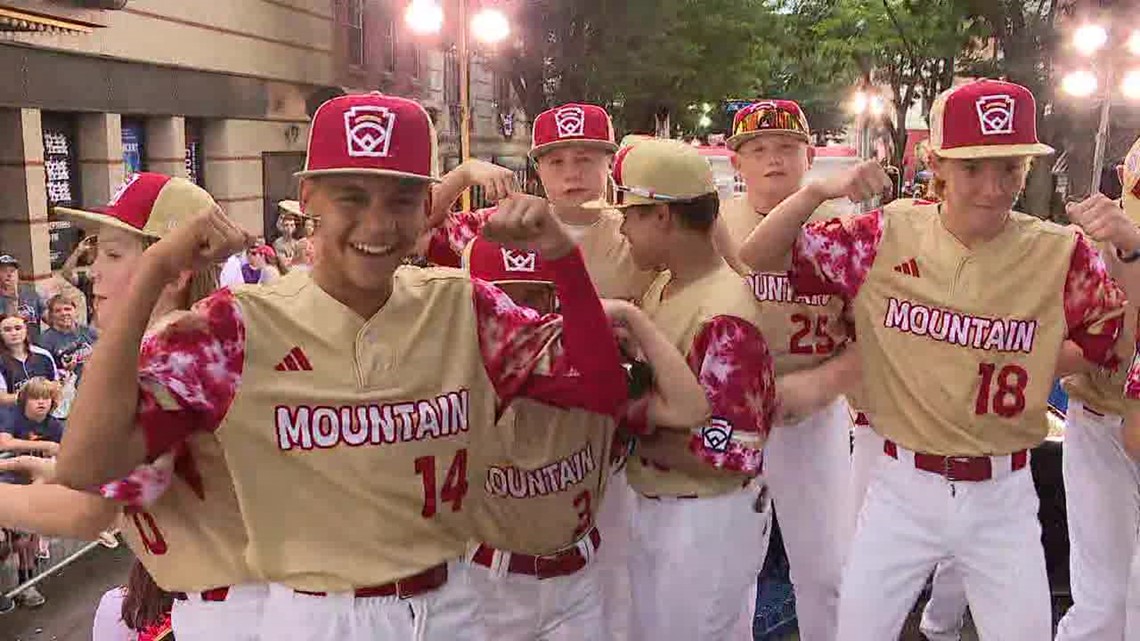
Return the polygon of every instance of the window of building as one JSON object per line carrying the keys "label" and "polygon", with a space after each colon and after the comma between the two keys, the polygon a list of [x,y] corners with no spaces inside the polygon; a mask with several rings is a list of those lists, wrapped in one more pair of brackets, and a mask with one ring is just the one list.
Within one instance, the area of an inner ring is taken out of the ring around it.
{"label": "window of building", "polygon": [[80,240],[80,230],[70,221],[58,218],[54,212],[54,207],[81,207],[82,203],[78,168],[77,125],[73,115],[44,112],[41,118],[44,152],[45,182],[49,215],[50,260],[53,270],[59,269]]}
{"label": "window of building", "polygon": [[495,101],[497,109],[501,113],[507,113],[511,112],[513,108],[512,95],[512,88],[509,77],[505,74],[501,73],[495,73]]}
{"label": "window of building", "polygon": [[348,64],[356,66],[363,66],[365,61],[364,12],[364,0],[345,0],[346,10],[346,19],[345,28],[347,44]]}
{"label": "window of building", "polygon": [[142,172],[147,169],[146,156],[146,125],[145,120],[136,118],[121,118],[121,132],[124,166],[126,175]]}
{"label": "window of building", "polygon": [[397,27],[396,20],[390,15],[385,17],[383,24],[383,34],[382,32],[384,59],[384,70],[390,73],[395,73],[397,69],[398,56]]}
{"label": "window of building", "polygon": [[410,45],[411,75],[413,79],[417,80],[421,79],[422,69],[422,53],[419,43],[414,42]]}
{"label": "window of building", "polygon": [[446,104],[451,105],[458,105],[460,100],[460,73],[458,57],[455,49],[451,48],[445,53],[444,78],[444,99]]}
{"label": "window of building", "polygon": [[201,120],[193,119],[185,119],[185,128],[186,154],[185,158],[187,175],[190,181],[204,188],[204,153],[203,149],[204,129],[204,124]]}

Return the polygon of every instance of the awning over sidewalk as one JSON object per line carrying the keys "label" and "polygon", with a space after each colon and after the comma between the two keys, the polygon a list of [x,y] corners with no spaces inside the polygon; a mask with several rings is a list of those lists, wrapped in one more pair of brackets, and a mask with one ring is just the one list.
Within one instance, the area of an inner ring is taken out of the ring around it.
{"label": "awning over sidewalk", "polygon": [[96,25],[75,21],[65,18],[43,16],[19,9],[0,7],[0,32],[30,32],[53,33],[90,33],[94,30]]}

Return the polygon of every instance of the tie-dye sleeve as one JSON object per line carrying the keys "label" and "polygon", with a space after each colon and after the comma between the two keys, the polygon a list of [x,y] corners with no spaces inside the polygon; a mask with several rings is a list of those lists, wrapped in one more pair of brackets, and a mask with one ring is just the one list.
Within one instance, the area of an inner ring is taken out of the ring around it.
{"label": "tie-dye sleeve", "polygon": [[1116,369],[1119,365],[1119,360],[1113,348],[1121,332],[1126,301],[1124,293],[1108,274],[1106,266],[1097,250],[1082,233],[1077,235],[1064,288],[1064,310],[1068,333],[1067,337],[1079,346],[1087,360],[1108,369]]}
{"label": "tie-dye sleeve", "polygon": [[755,326],[739,318],[731,316],[718,316],[707,322],[698,333],[687,356],[689,364],[704,388],[710,404],[712,417],[708,424],[694,429],[689,444],[689,450],[706,463],[716,468],[753,475],[760,473],[762,460],[762,447],[772,426],[775,410],[775,383],[772,359],[764,338]]}
{"label": "tie-dye sleeve", "polygon": [[229,289],[222,289],[198,304],[190,311],[161,326],[145,339],[140,352],[138,422],[146,437],[148,456],[156,457],[168,451],[195,432],[212,431],[219,426],[229,409],[241,380],[245,353],[245,328],[238,303]]}
{"label": "tie-dye sleeve", "polygon": [[835,295],[849,301],[855,298],[874,262],[882,235],[882,210],[877,210],[863,215],[819,221],[805,225],[795,243],[789,275],[793,288],[801,295]]}
{"label": "tie-dye sleeve", "polygon": [[577,250],[567,256],[547,263],[553,272],[561,313],[542,316],[531,309],[518,306],[503,292],[489,283],[472,279],[480,347],[486,370],[504,408],[515,397],[523,396],[558,407],[580,408],[617,417],[628,398],[626,377],[613,331],[586,271],[581,254]]}
{"label": "tie-dye sleeve", "polygon": [[460,267],[462,254],[467,245],[478,236],[487,220],[494,213],[495,207],[472,211],[451,212],[443,224],[432,231],[426,257],[433,264],[450,267]]}

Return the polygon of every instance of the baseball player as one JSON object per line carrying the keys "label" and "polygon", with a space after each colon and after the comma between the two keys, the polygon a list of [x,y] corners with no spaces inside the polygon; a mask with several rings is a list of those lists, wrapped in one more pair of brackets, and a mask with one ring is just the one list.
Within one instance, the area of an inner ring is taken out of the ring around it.
{"label": "baseball player", "polygon": [[[119,519],[123,538],[163,590],[176,594],[172,616],[179,639],[255,639],[267,588],[245,561],[247,538],[232,480],[216,436],[203,434],[188,440],[173,465],[173,478],[157,500],[141,500],[137,485],[111,484],[103,494],[130,504]],[[98,253],[92,268],[95,298],[102,326],[123,314],[127,291],[144,263],[143,250],[215,203],[208,193],[186,180],[153,173],[132,174],[106,206],[94,211],[57,208],[57,212],[91,226],[99,238]],[[151,313],[140,318],[141,329],[208,296],[217,288],[217,269],[210,268],[186,272],[163,291]],[[93,408],[90,394],[69,422],[69,432],[83,422],[76,415],[89,416],[109,399],[99,399]]]}
{"label": "baseball player", "polygon": [[[472,466],[478,487],[471,510],[477,543],[468,555],[480,604],[480,617],[490,637],[522,641],[543,640],[584,641],[609,638],[603,620],[601,573],[593,559],[600,547],[608,543],[606,531],[594,525],[597,509],[603,500],[616,427],[613,417],[576,410],[561,409],[526,399],[517,399],[507,408],[491,436],[472,449]],[[626,424],[639,430],[684,428],[708,419],[708,401],[681,354],[660,334],[642,312],[625,301],[605,301],[611,319],[629,330],[652,371],[652,387],[639,397]],[[516,251],[477,237],[468,247],[464,259],[470,275],[498,285],[517,303],[545,314],[555,309],[554,275],[537,253]]]}
{"label": "baseball player", "polygon": [[415,101],[377,94],[339,96],[321,105],[313,118],[300,198],[303,210],[320,217],[318,259],[311,273],[293,273],[274,284],[221,290],[138,346],[148,313],[163,289],[188,269],[221,260],[251,240],[216,208],[173,230],[144,254],[127,293],[124,314],[106,331],[87,370],[77,403],[86,403],[65,437],[56,472],[65,485],[82,488],[197,436],[214,434],[229,464],[248,539],[246,559],[270,585],[259,634],[272,639],[483,639],[462,558],[469,534],[469,448],[487,434],[500,410],[519,397],[611,415],[626,403],[625,379],[612,331],[582,265],[580,253],[539,198],[515,196],[507,200],[482,233],[541,253],[553,271],[566,320],[516,307],[502,292],[461,272],[400,266],[423,230],[429,186],[434,178],[435,137],[426,111]]}
{"label": "baseball player", "polygon": [[742,247],[741,258],[754,268],[772,268],[794,245],[790,276],[798,294],[836,294],[852,305],[869,414],[890,459],[872,479],[841,586],[838,641],[895,639],[924,582],[939,561],[955,561],[963,578],[969,605],[982,638],[1016,641],[1048,639],[1051,633],[1051,605],[1037,516],[1038,502],[1028,466],[1029,451],[1047,435],[1046,405],[1063,341],[1073,339],[1090,361],[1112,369],[1118,362],[1112,348],[1121,329],[1124,298],[1091,243],[1080,233],[1011,211],[1033,157],[1053,152],[1036,139],[1035,102],[1029,90],[1012,83],[982,79],[942,93],[932,109],[931,160],[936,177],[944,182],[944,203],[917,206],[907,201],[852,219],[803,224],[823,200],[846,195],[857,201],[879,192],[887,178],[874,161],[828,180],[811,183],[775,208]]}
{"label": "baseball player", "polygon": [[[795,596],[799,632],[804,641],[831,641],[834,637],[841,570],[850,533],[847,500],[850,479],[850,413],[843,398],[835,398],[817,413],[774,430],[766,444],[765,482],[771,491],[784,538]],[[736,112],[732,134],[725,143],[734,152],[732,162],[748,189],[723,204],[717,236],[722,253],[735,259],[740,244],[775,206],[799,189],[815,155],[808,122],[798,103],[786,100],[762,100]],[[796,297],[791,293],[786,272],[748,272],[748,284],[760,306],[760,326],[772,352],[777,376],[812,368],[838,353],[846,343],[842,298],[835,296]],[[823,207],[817,215],[828,218]]]}
{"label": "baseball player", "polygon": [[[1127,371],[1122,367],[1116,372],[1095,369],[1065,378],[1063,384],[1070,400],[1066,414],[1063,464],[1070,549],[1070,581],[1073,603],[1058,626],[1057,641],[1125,640],[1127,600],[1140,598],[1140,580],[1133,576],[1127,560],[1140,553],[1140,466],[1126,454],[1122,433],[1126,404],[1120,393]],[[1093,238],[1110,244],[1102,251],[1110,268],[1119,272],[1140,257],[1140,201],[1135,192],[1140,176],[1140,141],[1130,151],[1121,170],[1123,189],[1121,207],[1103,197],[1070,208],[1070,218]],[[1117,351],[1126,360],[1135,341],[1136,307],[1130,303]],[[1129,299],[1134,301],[1140,292],[1128,290]]]}
{"label": "baseball player", "polygon": [[[554,213],[581,248],[589,275],[601,298],[639,301],[656,274],[638,268],[634,263],[628,241],[620,234],[621,214],[611,208],[583,207],[586,203],[600,203],[605,199],[612,159],[616,148],[613,124],[606,110],[594,105],[570,103],[545,111],[534,120],[531,156],[547,197],[554,205]],[[452,203],[470,186],[481,185],[490,201],[500,198],[516,189],[511,171],[479,161],[471,161],[445,176],[433,195],[434,221],[440,224],[431,236],[427,257],[438,264],[458,264],[460,255],[495,209],[447,214]],[[605,621],[612,641],[626,641],[630,614],[630,592],[628,570],[629,517],[634,499],[622,465],[616,465],[597,519],[607,541],[594,560],[603,576]]]}
{"label": "baseball player", "polygon": [[641,306],[667,338],[685,356],[709,398],[713,418],[683,430],[663,430],[639,440],[627,467],[628,480],[637,494],[633,525],[631,568],[635,641],[672,639],[694,641],[731,638],[750,626],[754,604],[746,601],[764,560],[770,515],[766,499],[758,499],[754,481],[761,469],[761,451],[773,419],[775,390],[771,357],[756,320],[756,306],[746,285],[722,258],[711,240],[719,203],[709,164],[695,149],[677,141],[657,139],[636,142],[618,152],[613,169],[618,207],[625,216],[621,231],[629,240],[635,262],[644,269],[666,267],[642,300]]}

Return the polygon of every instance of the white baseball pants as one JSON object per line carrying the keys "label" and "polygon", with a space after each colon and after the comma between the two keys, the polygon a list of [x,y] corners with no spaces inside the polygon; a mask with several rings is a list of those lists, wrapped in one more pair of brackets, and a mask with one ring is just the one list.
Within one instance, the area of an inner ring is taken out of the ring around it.
{"label": "white baseball pants", "polygon": [[1122,446],[1122,418],[1116,415],[1095,413],[1078,400],[1070,399],[1067,412],[1062,465],[1065,485],[1070,547],[1070,579],[1073,604],[1059,624],[1056,641],[1121,641],[1125,640],[1126,614],[1130,601],[1140,604],[1140,578],[1133,573],[1129,562],[1140,550],[1140,467],[1128,457]]}
{"label": "white baseball pants", "polygon": [[200,594],[188,594],[186,600],[175,600],[171,616],[173,631],[178,641],[257,641],[264,607],[268,594],[268,586],[263,584],[230,587],[226,600],[219,602],[202,601]]}
{"label": "white baseball pants", "polygon": [[953,561],[961,573],[971,610],[982,641],[1040,641],[1051,638],[1051,604],[1038,519],[1038,500],[1028,466],[1005,476],[982,482],[951,482],[937,475],[915,469],[900,447],[903,460],[888,458],[873,477],[848,560],[840,595],[838,641],[880,641],[898,638],[907,615],[930,574],[940,562]]}
{"label": "white baseball pants", "polygon": [[630,641],[751,641],[751,624],[755,608],[755,584],[765,558],[771,523],[771,509],[766,503],[758,513],[755,506],[760,490],[757,483],[725,495],[694,499],[636,497],[632,531],[631,568],[633,624]]}
{"label": "white baseball pants", "polygon": [[304,595],[280,584],[271,584],[262,622],[260,638],[275,641],[447,641],[484,641],[488,639],[479,620],[477,595],[472,587],[468,566],[459,560],[448,564],[448,582],[440,588],[420,596],[404,599],[397,597],[356,598],[350,593],[336,593],[325,596]]}
{"label": "white baseball pants", "polygon": [[[950,561],[939,564],[934,576],[931,597],[924,609],[920,629],[928,641],[960,641],[967,605],[965,590],[960,574]],[[854,530],[864,503],[870,481],[878,467],[891,459],[884,452],[884,439],[876,433],[870,425],[855,425],[853,434],[852,471],[852,532]]]}
{"label": "white baseball pants", "polygon": [[605,639],[602,602],[601,576],[595,563],[589,562],[583,569],[571,575],[540,580],[534,577],[507,573],[497,576],[489,569],[477,564],[470,564],[471,583],[479,598],[479,615],[489,638],[505,641],[601,641]]}
{"label": "white baseball pants", "polygon": [[624,468],[611,473],[596,519],[596,525],[603,537],[603,542],[591,563],[596,569],[601,592],[605,637],[606,641],[628,641],[631,621],[630,552],[631,522],[636,494],[629,485]]}
{"label": "white baseball pants", "polygon": [[790,576],[794,587],[800,638],[804,641],[834,641],[840,581],[851,534],[850,503],[851,461],[850,431],[852,423],[846,401],[841,398],[799,423],[775,426],[765,446],[764,477],[772,494],[790,566]]}

